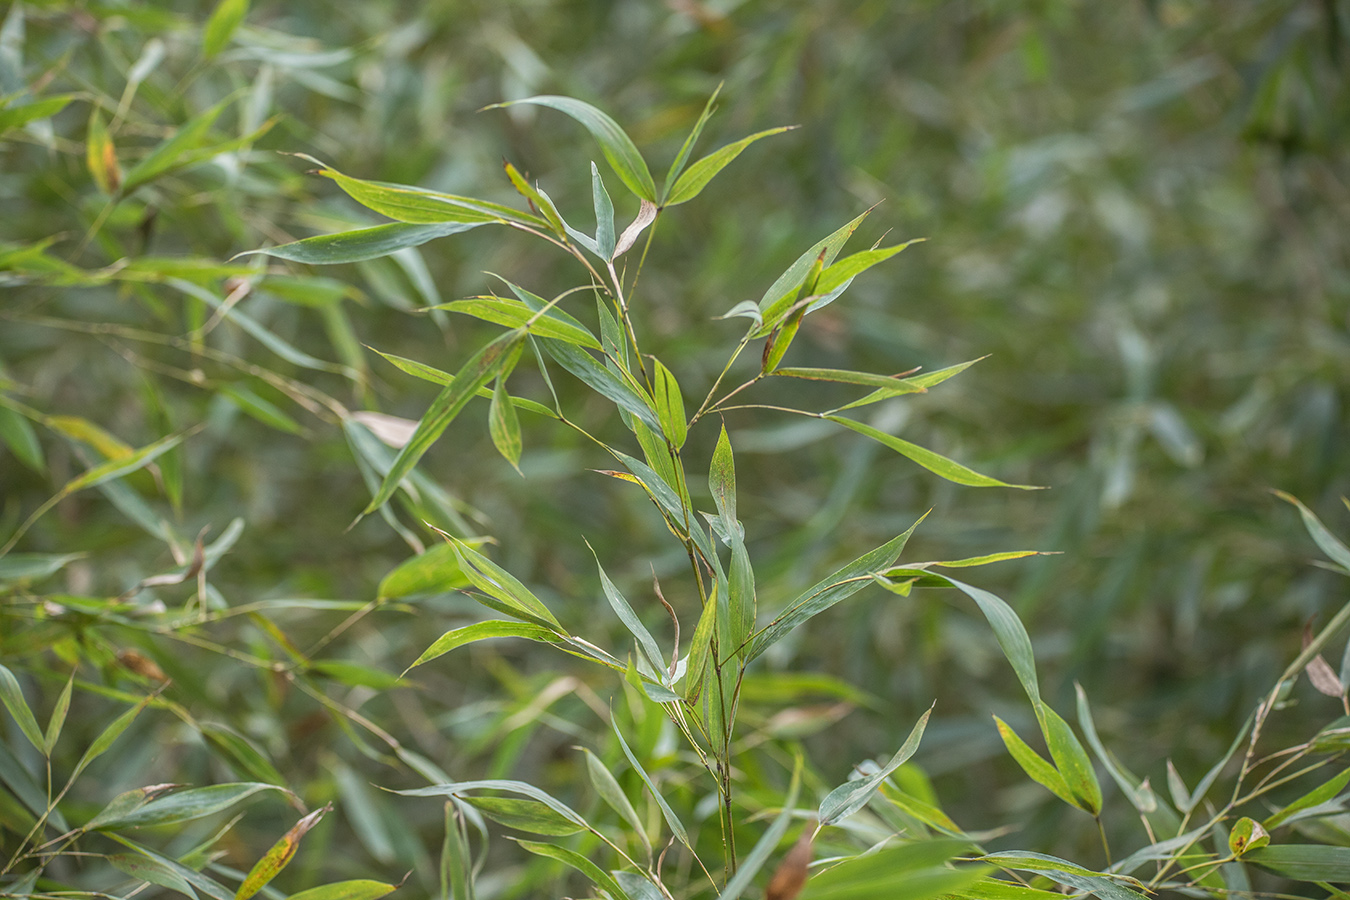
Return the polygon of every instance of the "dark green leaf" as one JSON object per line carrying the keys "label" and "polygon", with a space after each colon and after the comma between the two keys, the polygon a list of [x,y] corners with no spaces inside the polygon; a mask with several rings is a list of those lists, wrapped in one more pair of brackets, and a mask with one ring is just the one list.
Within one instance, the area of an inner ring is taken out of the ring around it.
{"label": "dark green leaf", "polygon": [[817,818],[821,825],[831,825],[847,817],[865,806],[879,788],[883,780],[911,758],[917,750],[931,712],[931,708],[924,712],[901,747],[886,764],[876,772],[865,777],[847,782],[831,791],[820,804]]}
{"label": "dark green leaf", "polygon": [[112,866],[130,877],[162,886],[186,895],[196,900],[197,894],[188,881],[172,868],[154,859],[144,856],[128,854],[112,854],[106,858]]}
{"label": "dark green leaf", "polygon": [[1246,854],[1244,859],[1292,880],[1311,882],[1350,883],[1350,847],[1306,844],[1283,844],[1263,847]]}
{"label": "dark green leaf", "polygon": [[995,720],[1000,736],[1011,756],[1033,780],[1047,788],[1058,797],[1071,805],[1078,806],[1079,803],[1063,777],[1052,764],[1039,755],[1008,726],[995,715]]}
{"label": "dark green leaf", "polygon": [[585,830],[584,826],[560,814],[542,802],[530,799],[465,796],[462,800],[481,811],[486,817],[502,825],[529,833],[554,836],[565,836]]}
{"label": "dark green leaf", "polygon": [[611,726],[625,755],[657,804],[670,830],[686,847],[690,846],[688,835],[683,824],[664,798],[653,781],[630,748],[617,726],[617,722],[611,716]]}
{"label": "dark green leaf", "polygon": [[37,751],[44,752],[45,741],[44,736],[31,709],[25,699],[16,677],[10,669],[0,663],[0,699],[13,718],[22,733]]}
{"label": "dark green leaf", "polygon": [[1009,484],[976,472],[937,453],[885,433],[865,424],[837,416],[830,415],[825,418],[875,440],[890,448],[943,478],[956,483],[971,486],[986,486],[1009,487],[1025,490],[1037,490],[1038,486]]}
{"label": "dark green leaf", "polygon": [[312,265],[324,265],[356,262],[386,256],[405,248],[419,246],[434,239],[470,230],[487,223],[479,221],[467,222],[452,221],[433,224],[389,224],[308,238],[272,247],[242,253],[237,255],[260,254]]}
{"label": "dark green leaf", "polygon": [[517,843],[526,850],[540,856],[557,860],[580,872],[611,896],[615,900],[629,900],[629,896],[620,886],[616,880],[587,858],[572,850],[552,844],[516,839]]}

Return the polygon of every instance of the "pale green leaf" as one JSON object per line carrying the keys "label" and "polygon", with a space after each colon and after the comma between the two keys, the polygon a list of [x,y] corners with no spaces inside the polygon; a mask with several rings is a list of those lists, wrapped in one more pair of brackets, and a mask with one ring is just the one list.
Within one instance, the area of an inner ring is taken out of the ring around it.
{"label": "pale green leaf", "polygon": [[692,164],[673,186],[664,202],[663,206],[674,206],[693,200],[714,177],[752,143],[766,137],[792,130],[798,126],[785,126],[762,131],[725,146]]}
{"label": "pale green leaf", "polygon": [[889,435],[863,423],[832,415],[824,417],[881,443],[943,478],[956,483],[969,486],[987,486],[1008,487],[1026,490],[1037,490],[1038,486],[1009,484],[976,472],[939,454],[899,438]]}

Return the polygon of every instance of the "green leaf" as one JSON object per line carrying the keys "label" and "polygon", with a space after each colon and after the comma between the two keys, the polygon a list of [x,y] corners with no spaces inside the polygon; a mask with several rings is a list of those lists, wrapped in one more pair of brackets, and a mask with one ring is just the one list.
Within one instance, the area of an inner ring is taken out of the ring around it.
{"label": "green leaf", "polygon": [[13,128],[23,127],[33,122],[49,118],[62,110],[74,99],[79,98],[78,94],[63,94],[38,99],[24,104],[0,106],[0,135]]}
{"label": "green leaf", "polygon": [[165,887],[183,894],[196,900],[197,894],[188,881],[174,869],[154,859],[143,856],[130,854],[112,854],[107,857],[108,862],[117,870],[133,878]]}
{"label": "green leaf", "polygon": [[597,223],[595,239],[596,253],[602,260],[609,261],[613,259],[617,244],[613,205],[596,165],[591,162],[593,202]]}
{"label": "green leaf", "polygon": [[24,580],[38,580],[49,576],[59,571],[72,561],[83,557],[84,553],[60,554],[11,553],[0,558],[0,583]]}
{"label": "green leaf", "polygon": [[1029,699],[1036,708],[1041,702],[1031,641],[1021,620],[1007,603],[992,593],[960,582],[947,576],[934,573],[932,577],[940,580],[963,592],[976,603],[993,631],[1001,649],[1011,665]]}
{"label": "green leaf", "polygon": [[878,264],[896,255],[915,243],[922,242],[923,239],[915,239],[899,245],[859,252],[826,267],[812,288],[812,293],[822,295],[808,307],[807,312],[811,312],[826,305],[841,293],[857,275]]}
{"label": "green leaf", "polygon": [[504,161],[504,168],[508,177],[519,193],[536,206],[543,214],[551,230],[560,237],[565,236],[569,229],[555,205],[545,192],[529,183],[516,167],[508,161]]}
{"label": "green leaf", "polygon": [[387,256],[405,248],[419,246],[434,239],[467,231],[488,223],[479,221],[467,222],[452,221],[433,224],[417,224],[395,223],[312,237],[271,247],[240,253],[235,257],[260,254],[311,265],[324,265],[356,262]]}
{"label": "green leaf", "polygon": [[200,723],[200,732],[209,746],[225,757],[225,762],[241,774],[257,781],[284,787],[285,780],[264,753],[243,737],[226,726],[214,723]]}
{"label": "green leaf", "polygon": [[228,399],[241,410],[251,417],[264,424],[283,432],[298,435],[304,431],[293,418],[270,401],[260,396],[245,384],[239,383],[223,384],[217,389],[217,393]]}
{"label": "green leaf", "polygon": [[662,190],[662,203],[669,196],[671,189],[682,172],[706,124],[710,119],[715,109],[715,102],[723,86],[720,82],[706,103],[698,119],[669,168]]}
{"label": "green leaf", "polygon": [[444,817],[445,834],[442,845],[442,856],[440,868],[442,900],[474,900],[474,882],[473,861],[471,856],[466,827],[463,818],[456,814],[458,807],[454,801],[449,801],[445,804]]}
{"label": "green leaf", "polygon": [[538,341],[549,355],[564,368],[602,396],[608,399],[658,433],[662,431],[660,421],[649,400],[585,352],[569,344],[552,339],[544,338]]}
{"label": "green leaf", "polygon": [[1346,573],[1350,573],[1350,549],[1330,532],[1312,511],[1296,498],[1282,491],[1277,490],[1272,492],[1278,497],[1295,506],[1299,511],[1306,529],[1320,549]]}
{"label": "green leaf", "polygon": [[675,376],[658,360],[653,358],[654,370],[654,399],[657,413],[662,425],[662,431],[666,437],[677,450],[683,447],[687,436],[687,425],[685,409],[680,388]]}
{"label": "green leaf", "polygon": [[857,592],[872,582],[871,575],[878,573],[892,565],[923,518],[922,516],[910,529],[883,545],[860,557],[819,582],[792,601],[786,610],[753,637],[746,662],[753,660],[797,626]]}
{"label": "green leaf", "polygon": [[1039,490],[1038,486],[1009,484],[976,472],[937,453],[885,433],[862,423],[837,416],[830,415],[825,418],[879,442],[945,479],[962,485],[1008,487],[1024,490]]}
{"label": "green leaf", "polygon": [[514,355],[524,337],[519,331],[513,331],[500,336],[484,347],[461,368],[451,383],[444,388],[420,421],[416,430],[395,459],[373,499],[363,511],[363,515],[369,514],[385,504],[420,459],[473,397],[478,389],[488,383]]}
{"label": "green leaf", "polygon": [[498,602],[491,606],[518,618],[560,631],[561,625],[548,608],[515,577],[464,542],[451,537],[462,569],[473,585]]}
{"label": "green leaf", "polygon": [[468,586],[470,582],[461,569],[453,546],[447,543],[439,543],[398,565],[381,580],[376,593],[380,600],[397,599],[414,595],[442,593]]}
{"label": "green leaf", "polygon": [[1345,769],[1321,785],[1305,794],[1266,818],[1263,824],[1267,830],[1273,830],[1293,818],[1298,813],[1330,801],[1341,793],[1350,783],[1350,769]]}
{"label": "green leaf", "polygon": [[489,432],[494,445],[498,451],[519,473],[520,469],[519,464],[523,448],[521,433],[518,418],[511,398],[507,392],[504,374],[499,374],[495,384],[489,410]]}
{"label": "green leaf", "polygon": [[[454,376],[428,365],[402,357],[376,350],[375,352],[405,373],[429,382],[445,386],[454,382]],[[513,396],[512,400],[517,409],[522,409],[557,419],[557,414],[547,406],[523,397]],[[480,387],[476,392],[477,396],[488,398],[492,397],[492,392],[485,387]]]}
{"label": "green leaf", "polygon": [[34,715],[27,703],[14,673],[4,665],[0,665],[0,699],[8,710],[23,734],[36,749],[44,753],[45,739]]}
{"label": "green leaf", "polygon": [[798,900],[871,900],[875,898],[896,898],[900,900],[919,900],[956,893],[983,879],[990,870],[984,866],[951,867],[948,862],[952,857],[967,850],[970,844],[959,841],[942,840],[918,842],[889,846],[845,860],[810,877]]}
{"label": "green leaf", "polygon": [[489,296],[482,296],[434,306],[428,309],[443,309],[461,313],[483,320],[513,328],[524,328],[532,334],[594,349],[600,349],[600,342],[578,321],[555,307],[542,315],[519,300]]}
{"label": "green leaf", "polygon": [[1033,780],[1045,787],[1061,799],[1074,806],[1081,806],[1076,798],[1063,777],[1052,764],[1040,756],[1028,745],[1002,720],[995,716],[995,721],[1000,735],[1011,756]]}
{"label": "green leaf", "polygon": [[249,0],[220,0],[209,18],[203,31],[203,57],[210,60],[217,55],[227,46],[236,30],[247,14],[249,7]]}
{"label": "green leaf", "polygon": [[775,850],[791,822],[800,790],[802,767],[802,760],[799,755],[795,761],[789,788],[782,807],[773,822],[738,866],[735,873],[727,882],[717,900],[738,900],[750,885],[751,881]]}
{"label": "green leaf", "polygon": [[738,523],[736,497],[734,459],[725,425],[723,425],[713,454],[709,475],[709,487],[722,522],[724,532],[728,535],[736,535],[740,527]]}
{"label": "green leaf", "polygon": [[655,640],[630,605],[609,578],[600,563],[595,551],[591,548],[595,557],[603,591],[611,607],[635,639],[639,648],[652,672],[664,682],[666,669],[660,649]]}
{"label": "green leaf", "polygon": [[235,893],[234,900],[246,900],[256,894],[276,876],[286,866],[296,853],[300,841],[332,807],[331,803],[303,817],[264,854],[248,873]]}
{"label": "green leaf", "polygon": [[573,98],[549,95],[542,95],[495,105],[488,108],[502,108],[518,104],[526,104],[544,106],[564,113],[582,124],[599,144],[606,159],[625,185],[638,197],[653,202],[657,200],[654,182],[647,166],[631,139],[610,116],[591,105]]}
{"label": "green leaf", "polygon": [[399,685],[399,676],[384,671],[380,669],[340,660],[320,660],[312,663],[310,667],[313,672],[343,684],[356,687],[367,687],[380,691],[386,691]]}
{"label": "green leaf", "polygon": [[502,620],[490,620],[466,626],[446,632],[421,654],[408,668],[414,668],[466,644],[481,640],[505,637],[520,637],[540,642],[557,644],[563,641],[562,637],[553,631],[540,625]]}
{"label": "green leaf", "polygon": [[198,891],[216,900],[233,900],[233,894],[221,884],[181,863],[138,844],[116,833],[106,835],[111,839],[132,849],[142,856],[157,863],[163,868],[176,874]]}
{"label": "green leaf", "polygon": [[276,785],[261,783],[229,783],[206,787],[180,790],[136,806],[129,810],[112,810],[112,804],[87,824],[85,830],[106,831],[119,828],[157,826],[181,823],[220,812],[257,793],[270,790],[286,791]]}
{"label": "green leaf", "polygon": [[232,98],[227,98],[199,114],[180,127],[174,134],[157,145],[147,156],[126,172],[121,189],[123,194],[129,194],[139,187],[172,170],[186,164],[185,157],[199,146],[220,114],[233,102]]}
{"label": "green leaf", "polygon": [[299,892],[290,896],[287,900],[376,900],[396,890],[400,885],[382,883],[371,880],[350,880],[327,884]]}
{"label": "green leaf", "polygon": [[46,468],[42,449],[32,426],[26,418],[15,410],[3,405],[3,398],[0,396],[0,437],[18,460],[35,472],[45,473]]}
{"label": "green leaf", "polygon": [[811,269],[818,259],[825,265],[829,265],[849,238],[869,214],[868,210],[814,245],[800,256],[767,290],[759,303],[761,322],[751,332],[751,336],[757,338],[766,336],[777,327],[795,300]]}
{"label": "green leaf", "polygon": [[[898,379],[899,383],[905,385],[906,389],[898,390],[888,387],[881,388],[864,397],[838,408],[835,412],[865,406],[901,394],[914,392],[909,387],[917,388],[925,391],[964,371],[984,357],[927,373],[923,373],[904,378]],[[776,374],[782,374],[785,370],[780,369]]]}
{"label": "green leaf", "polygon": [[590,860],[575,851],[555,845],[519,839],[515,839],[520,846],[534,854],[559,861],[582,873],[615,900],[629,900],[629,895],[623,890],[615,879]]}
{"label": "green leaf", "polygon": [[1146,900],[1145,895],[1138,890],[1125,886],[1124,881],[1142,887],[1137,880],[1123,878],[1092,871],[1059,858],[1029,851],[1009,851],[985,855],[982,860],[1006,869],[1035,872],[1049,877],[1058,882],[1093,894],[1102,900]]}
{"label": "green leaf", "polygon": [[463,801],[478,809],[489,819],[510,828],[535,834],[555,836],[565,836],[585,830],[585,826],[563,816],[545,804],[531,799],[525,799],[466,796]]}
{"label": "green leaf", "polygon": [[181,443],[186,436],[182,433],[168,436],[143,447],[124,457],[113,459],[92,468],[68,482],[61,490],[58,496],[65,497],[78,491],[93,487],[138,471],[148,465],[161,455]]}
{"label": "green leaf", "polygon": [[1244,856],[1245,861],[1256,864],[1286,878],[1309,882],[1350,883],[1350,847],[1334,846],[1315,844],[1283,844],[1267,846],[1250,852]]}
{"label": "green leaf", "polygon": [[1147,814],[1156,810],[1156,801],[1152,796],[1151,792],[1141,788],[1140,780],[1125,770],[1103,744],[1096,731],[1086,693],[1080,685],[1076,683],[1078,720],[1090,747],[1126,797],[1139,812]]}
{"label": "green leaf", "polygon": [[1049,706],[1041,703],[1037,709],[1043,735],[1055,766],[1075,799],[1074,804],[1094,816],[1100,815],[1102,804],[1101,789],[1087,753],[1065,720]]}
{"label": "green leaf", "polygon": [[599,758],[587,748],[581,748],[586,756],[587,770],[592,784],[601,798],[625,820],[631,833],[638,836],[650,854],[651,848],[645,825],[634,808],[615,777]]}
{"label": "green leaf", "polygon": [[931,712],[931,708],[924,712],[901,747],[883,767],[873,774],[845,783],[831,791],[821,802],[818,813],[818,820],[821,825],[831,825],[851,815],[866,805],[887,777],[912,757],[917,750]]}
{"label": "green leaf", "polygon": [[583,829],[592,830],[585,819],[565,804],[538,788],[520,781],[508,780],[475,780],[477,781],[451,782],[418,789],[393,791],[403,796],[443,796],[464,799],[461,795],[480,790],[493,790],[519,794],[540,802],[567,820]]}
{"label": "green leaf", "polygon": [[615,720],[611,716],[611,726],[625,755],[657,804],[670,830],[686,847],[690,847],[688,835],[683,824],[662,796],[654,782],[642,766],[622,735]]}
{"label": "green leaf", "polygon": [[674,206],[687,202],[697,196],[714,177],[752,143],[766,137],[792,130],[799,126],[783,126],[759,132],[735,142],[727,145],[695,162],[674,185],[665,201],[663,206]]}
{"label": "green leaf", "polygon": [[1262,825],[1248,817],[1241,817],[1233,826],[1229,834],[1228,845],[1230,853],[1235,857],[1242,857],[1245,853],[1270,845],[1270,835]]}
{"label": "green leaf", "polygon": [[911,380],[869,373],[835,369],[794,367],[784,367],[773,370],[774,375],[822,381],[870,386],[884,390],[891,396],[909,393],[922,393],[927,389]]}
{"label": "green leaf", "polygon": [[65,722],[71,702],[75,673],[73,670],[53,709],[45,732],[42,749],[44,756],[50,758],[53,749],[59,738]]}
{"label": "green leaf", "polygon": [[452,222],[476,223],[480,224],[513,222],[548,229],[548,222],[538,216],[519,212],[501,204],[404,185],[364,180],[350,177],[313,158],[299,154],[303,158],[320,166],[319,174],[331,179],[356,202],[396,221],[415,224],[434,224]]}

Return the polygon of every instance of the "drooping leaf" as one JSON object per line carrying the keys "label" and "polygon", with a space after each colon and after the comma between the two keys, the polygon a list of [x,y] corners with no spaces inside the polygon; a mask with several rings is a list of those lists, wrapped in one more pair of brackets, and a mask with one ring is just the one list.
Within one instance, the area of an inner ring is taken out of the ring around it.
{"label": "drooping leaf", "polygon": [[953,857],[967,851],[970,845],[962,841],[940,840],[893,845],[843,861],[810,877],[798,900],[869,900],[873,898],[890,897],[919,900],[956,893],[982,880],[990,870],[987,866],[969,865],[954,867],[947,862]]}
{"label": "drooping leaf", "polygon": [[1244,856],[1245,861],[1253,863],[1284,877],[1299,881],[1311,882],[1350,883],[1350,847],[1315,844],[1281,844],[1267,846],[1251,851]]}
{"label": "drooping leaf", "polygon": [[543,803],[532,799],[504,798],[476,796],[466,796],[461,799],[483,813],[488,819],[514,829],[534,834],[554,836],[565,836],[585,830],[585,826],[565,817]]}
{"label": "drooping leaf", "polygon": [[1279,490],[1272,492],[1278,497],[1296,507],[1301,515],[1305,528],[1321,550],[1345,572],[1350,573],[1350,549],[1330,532],[1315,514],[1299,500],[1291,495]]}
{"label": "drooping leaf", "polygon": [[286,782],[274,765],[262,751],[246,739],[226,726],[215,723],[203,722],[199,727],[203,738],[210,747],[224,757],[227,764],[242,775],[260,782],[265,782],[282,787]]}
{"label": "drooping leaf", "polygon": [[647,165],[631,139],[610,116],[588,103],[569,97],[546,95],[532,97],[493,105],[488,108],[501,108],[521,104],[545,106],[567,114],[585,127],[599,144],[606,159],[625,185],[640,199],[656,202],[657,198],[654,182]]}
{"label": "drooping leaf", "polygon": [[180,823],[220,812],[262,791],[285,791],[276,785],[263,783],[229,783],[199,788],[189,788],[152,799],[130,810],[111,812],[107,808],[85,826],[86,830],[106,831],[119,828],[156,826]]}
{"label": "drooping leaf", "polygon": [[197,891],[216,900],[233,900],[233,893],[213,879],[175,860],[134,842],[119,833],[111,832],[107,837],[133,850],[145,858],[154,862],[166,870],[173,872]]}
{"label": "drooping leaf", "polygon": [[489,433],[494,445],[500,454],[519,472],[519,464],[523,449],[521,432],[514,405],[506,389],[504,373],[498,375],[494,388],[489,409]]}
{"label": "drooping leaf", "polygon": [[632,833],[638,836],[650,853],[651,847],[645,826],[615,777],[599,758],[588,749],[582,748],[586,758],[587,768],[590,780],[602,800],[624,819]]}
{"label": "drooping leaf", "polygon": [[792,130],[798,126],[784,126],[762,131],[725,146],[692,164],[684,174],[674,184],[664,202],[663,206],[674,206],[693,200],[714,177],[752,143],[766,137]]}
{"label": "drooping leaf", "polygon": [[524,328],[534,335],[550,338],[593,349],[600,349],[601,344],[580,322],[555,307],[542,314],[518,300],[487,296],[456,301],[432,307],[430,309],[444,309],[469,315],[487,321],[513,328]]}
{"label": "drooping leaf", "polygon": [[893,564],[917,526],[923,520],[922,516],[910,529],[883,545],[860,557],[819,582],[793,600],[784,611],[752,638],[746,662],[753,660],[795,627],[852,595],[871,583],[870,575],[884,570]]}
{"label": "drooping leaf", "polygon": [[612,730],[618,739],[621,749],[657,804],[670,830],[686,847],[690,846],[688,835],[684,825],[662,795],[652,779],[643,767],[627,743],[611,716]]}
{"label": "drooping leaf", "polygon": [[630,900],[629,896],[614,878],[590,860],[575,851],[557,845],[520,839],[515,840],[523,848],[536,855],[557,860],[580,872],[616,900]]}
{"label": "drooping leaf", "polygon": [[[454,376],[426,364],[377,350],[375,352],[405,373],[432,383],[446,386],[454,382]],[[557,419],[557,415],[552,409],[529,399],[512,395],[512,403],[518,408]],[[491,391],[485,387],[480,387],[476,392],[476,396],[491,398]]]}
{"label": "drooping leaf", "polygon": [[818,821],[823,825],[831,825],[847,817],[865,806],[887,777],[912,757],[917,750],[932,709],[924,712],[901,747],[886,764],[876,772],[862,778],[847,782],[831,791],[821,802],[818,813]]}
{"label": "drooping leaf", "polygon": [[523,333],[513,331],[500,336],[484,347],[460,368],[451,384],[445,387],[422,418],[415,433],[397,456],[381,484],[379,490],[362,513],[369,514],[385,504],[392,496],[403,480],[479,389],[491,381],[512,357],[523,339]]}
{"label": "drooping leaf", "polygon": [[1101,900],[1146,900],[1144,893],[1130,885],[1142,887],[1137,880],[1093,871],[1059,858],[1029,851],[1007,851],[985,855],[982,859],[1002,868],[1043,874],[1058,882],[1093,894]]}
{"label": "drooping leaf", "polygon": [[626,253],[636,242],[641,233],[656,220],[660,209],[652,202],[644,199],[640,203],[639,213],[620,235],[612,257],[616,259]]}
{"label": "drooping leaf", "polygon": [[1038,486],[1009,484],[976,472],[939,454],[899,438],[889,435],[863,423],[837,416],[831,415],[825,418],[879,442],[945,479],[968,486],[985,486],[1008,487],[1024,490],[1037,490]]}
{"label": "drooping leaf", "polygon": [[567,821],[587,830],[592,830],[586,820],[565,804],[538,788],[520,781],[491,779],[439,784],[425,788],[395,791],[394,793],[406,796],[435,796],[458,797],[482,790],[500,791],[518,794],[537,801],[548,807]]}
{"label": "drooping leaf", "polygon": [[498,602],[492,606],[509,614],[536,624],[560,630],[560,624],[548,608],[515,577],[464,542],[451,538],[457,553],[461,568],[474,586]]}
{"label": "drooping leaf", "polygon": [[1075,799],[1075,805],[1094,816],[1100,815],[1102,805],[1101,789],[1087,753],[1066,721],[1045,703],[1038,705],[1038,713],[1043,735],[1055,766],[1068,789]]}
{"label": "drooping leaf", "polygon": [[159,885],[181,893],[196,900],[197,894],[189,882],[173,868],[152,858],[130,854],[112,854],[107,857],[108,862],[117,870],[133,878]]}
{"label": "drooping leaf", "polygon": [[448,631],[434,642],[408,668],[419,666],[466,644],[481,640],[503,637],[519,637],[540,642],[557,644],[562,642],[562,637],[545,627],[531,623],[502,620],[488,620]]}
{"label": "drooping leaf", "polygon": [[432,224],[417,224],[395,223],[312,237],[275,246],[241,253],[237,256],[260,254],[311,265],[323,265],[349,263],[384,257],[406,248],[419,246],[434,239],[467,231],[488,223],[480,221],[464,222],[452,221]]}
{"label": "drooping leaf", "polygon": [[594,390],[640,420],[654,431],[660,433],[662,429],[659,419],[650,401],[617,375],[598,363],[588,353],[569,344],[554,339],[542,338],[538,342],[550,356],[564,368]]}
{"label": "drooping leaf", "polygon": [[44,752],[45,741],[44,736],[31,709],[25,699],[16,677],[10,669],[0,663],[0,699],[25,737],[40,752]]}

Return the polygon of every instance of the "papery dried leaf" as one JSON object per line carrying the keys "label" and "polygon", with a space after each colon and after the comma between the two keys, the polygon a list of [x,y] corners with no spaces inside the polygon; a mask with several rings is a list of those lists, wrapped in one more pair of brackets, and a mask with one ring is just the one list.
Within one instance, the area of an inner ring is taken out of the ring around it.
{"label": "papery dried leaf", "polygon": [[808,874],[808,868],[813,856],[812,847],[815,829],[808,826],[777,868],[766,887],[765,900],[795,900],[805,884]]}

